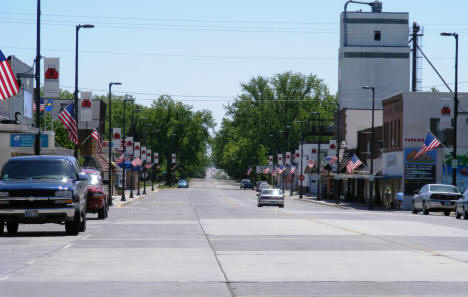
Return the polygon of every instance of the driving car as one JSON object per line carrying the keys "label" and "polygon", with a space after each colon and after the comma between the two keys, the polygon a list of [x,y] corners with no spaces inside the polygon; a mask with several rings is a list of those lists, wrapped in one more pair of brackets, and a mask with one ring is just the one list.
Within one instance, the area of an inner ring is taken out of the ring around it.
{"label": "driving car", "polygon": [[468,190],[466,190],[463,195],[463,197],[456,201],[455,206],[455,215],[456,219],[460,219],[463,215],[463,219],[468,220]]}
{"label": "driving car", "polygon": [[248,179],[243,179],[242,181],[241,179],[240,185],[240,189],[253,189],[253,185],[251,181]]}
{"label": "driving car", "polygon": [[178,181],[178,188],[188,188],[189,186],[187,181],[182,179]]}
{"label": "driving car", "polygon": [[260,192],[264,189],[267,189],[272,187],[266,182],[261,182],[258,186],[256,191],[259,192]]}
{"label": "driving car", "polygon": [[415,214],[419,213],[421,210],[424,215],[428,215],[430,211],[442,211],[445,216],[449,216],[451,211],[455,210],[455,202],[462,196],[459,191],[458,188],[452,185],[440,184],[426,184],[419,190],[421,191],[416,192],[412,199],[412,213]]}
{"label": "driving car", "polygon": [[10,158],[2,169],[0,180],[0,236],[3,232],[5,223],[9,233],[17,233],[19,224],[35,224],[52,223],[65,224],[65,230],[68,234],[75,235],[86,230],[86,188],[84,182],[88,179],[87,175],[79,171],[78,161],[72,156],[36,155],[38,156],[24,156]]}
{"label": "driving car", "polygon": [[278,189],[263,189],[258,195],[257,207],[261,207],[265,205],[273,205],[282,208],[284,207],[284,196],[282,190]]}
{"label": "driving car", "polygon": [[107,218],[109,209],[109,204],[107,192],[104,186],[101,175],[99,171],[94,169],[86,169],[81,170],[89,177],[85,183],[87,192],[86,209],[87,213],[98,213],[98,219],[103,219]]}

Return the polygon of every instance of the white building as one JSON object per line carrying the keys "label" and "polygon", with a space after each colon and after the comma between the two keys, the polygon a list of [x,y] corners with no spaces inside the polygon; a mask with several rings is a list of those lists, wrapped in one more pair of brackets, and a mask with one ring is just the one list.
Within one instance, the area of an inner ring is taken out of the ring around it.
{"label": "white building", "polygon": [[372,94],[370,90],[362,89],[363,86],[370,86],[375,88],[376,108],[381,109],[381,100],[402,92],[409,91],[410,75],[410,63],[409,54],[410,50],[408,42],[409,30],[408,23],[409,13],[385,12],[345,12],[341,13],[340,28],[340,40],[338,72],[338,99],[341,108],[356,109],[370,109],[372,105]]}

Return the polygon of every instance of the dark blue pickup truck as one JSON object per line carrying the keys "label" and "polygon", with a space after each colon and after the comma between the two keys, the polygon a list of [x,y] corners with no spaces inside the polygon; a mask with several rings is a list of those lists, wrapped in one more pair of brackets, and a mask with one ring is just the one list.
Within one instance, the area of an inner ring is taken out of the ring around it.
{"label": "dark blue pickup truck", "polygon": [[65,231],[69,234],[75,235],[86,230],[86,189],[84,181],[88,179],[85,173],[79,173],[79,167],[75,158],[70,156],[49,156],[43,155],[36,156],[13,157],[3,167],[0,179],[0,235],[3,234],[5,223],[9,233],[17,233],[19,223],[26,224],[33,224],[54,223],[65,224]]}

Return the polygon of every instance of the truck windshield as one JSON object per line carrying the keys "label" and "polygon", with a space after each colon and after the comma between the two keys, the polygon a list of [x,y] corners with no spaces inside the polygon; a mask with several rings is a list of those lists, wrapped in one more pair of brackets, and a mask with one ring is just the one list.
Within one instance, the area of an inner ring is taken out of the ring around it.
{"label": "truck windshield", "polygon": [[59,160],[55,159],[53,160],[10,160],[5,166],[2,173],[2,180],[23,179],[74,179],[75,177],[71,168],[65,160]]}

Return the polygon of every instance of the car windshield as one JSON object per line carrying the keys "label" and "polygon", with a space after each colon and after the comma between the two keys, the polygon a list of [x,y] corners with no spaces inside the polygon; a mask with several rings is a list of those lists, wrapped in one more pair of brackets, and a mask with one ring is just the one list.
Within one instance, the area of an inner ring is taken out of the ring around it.
{"label": "car windshield", "polygon": [[456,187],[449,185],[430,185],[430,191],[433,192],[442,192],[455,193],[459,193],[458,189]]}
{"label": "car windshield", "polygon": [[181,180],[180,179],[179,184],[184,184],[187,182],[185,180]]}
{"label": "car windshield", "polygon": [[47,160],[10,160],[5,166],[2,173],[2,180],[23,179],[75,179],[74,172],[66,160],[52,159]]}
{"label": "car windshield", "polygon": [[282,191],[277,189],[270,189],[268,190],[264,190],[262,191],[262,195],[282,195]]}
{"label": "car windshield", "polygon": [[99,179],[97,175],[93,174],[87,174],[88,176],[88,178],[86,182],[86,185],[99,185]]}

